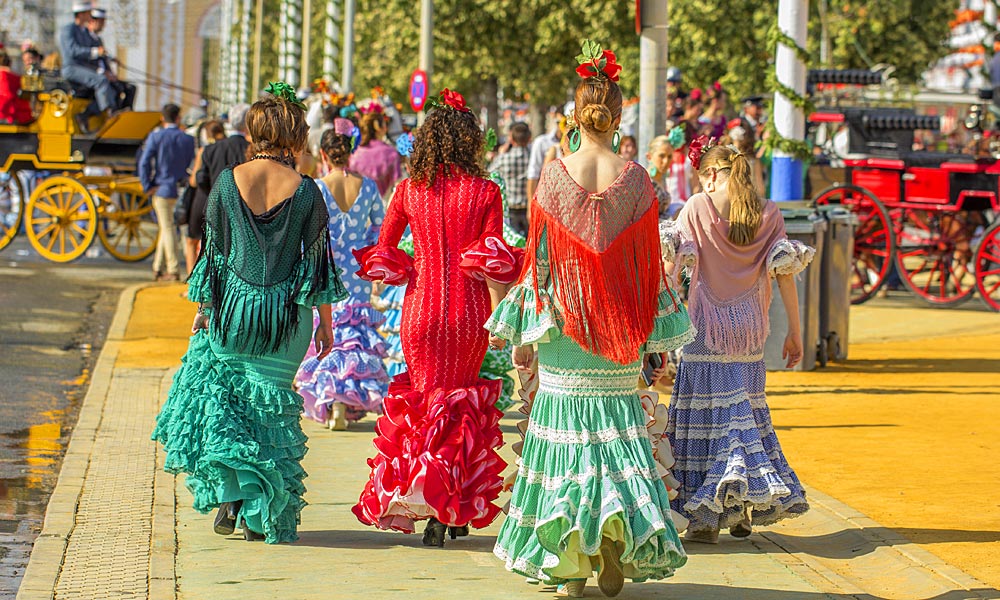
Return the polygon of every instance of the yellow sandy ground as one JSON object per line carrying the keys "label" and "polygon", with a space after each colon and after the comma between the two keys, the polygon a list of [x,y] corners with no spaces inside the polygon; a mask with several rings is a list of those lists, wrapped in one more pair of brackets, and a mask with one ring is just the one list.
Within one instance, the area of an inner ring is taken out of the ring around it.
{"label": "yellow sandy ground", "polygon": [[[873,340],[892,338],[902,341],[859,343],[850,348],[849,363],[807,373],[769,373],[768,396],[779,438],[793,467],[803,481],[855,508],[990,585],[1000,587],[1000,315],[979,312],[859,306],[852,311],[852,339]],[[950,331],[962,333],[947,337],[921,337]]]}
{"label": "yellow sandy ground", "polygon": [[[1000,586],[1000,315],[979,312],[920,309],[882,305],[855,307],[852,312],[852,344],[849,363],[807,373],[769,373],[769,400],[780,440],[791,463],[803,481],[861,511],[992,586]],[[174,367],[185,350],[195,306],[181,297],[183,285],[151,287],[140,292],[117,361],[117,367]]]}

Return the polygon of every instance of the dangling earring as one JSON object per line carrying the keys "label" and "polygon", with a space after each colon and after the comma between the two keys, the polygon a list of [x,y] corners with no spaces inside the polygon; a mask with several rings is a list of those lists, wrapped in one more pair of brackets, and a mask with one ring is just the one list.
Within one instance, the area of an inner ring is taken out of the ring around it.
{"label": "dangling earring", "polygon": [[654,166],[649,169],[649,174],[651,178],[656,178],[659,173],[658,169]]}
{"label": "dangling earring", "polygon": [[567,135],[569,139],[569,148],[571,153],[575,153],[580,147],[582,139],[581,133],[578,128],[574,128],[569,131]]}
{"label": "dangling earring", "polygon": [[616,130],[613,136],[612,141],[612,150],[616,155],[619,151],[621,140],[621,136],[620,131]]}

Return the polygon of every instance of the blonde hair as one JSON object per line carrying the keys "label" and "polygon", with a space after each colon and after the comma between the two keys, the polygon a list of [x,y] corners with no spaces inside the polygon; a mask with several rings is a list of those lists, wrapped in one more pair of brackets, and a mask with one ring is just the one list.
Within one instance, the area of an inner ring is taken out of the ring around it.
{"label": "blonde hair", "polygon": [[702,158],[699,170],[699,177],[706,178],[710,176],[710,171],[726,174],[728,178],[727,188],[730,200],[730,225],[728,239],[737,246],[746,246],[753,242],[762,223],[763,207],[753,181],[750,161],[746,154],[731,146],[714,146],[706,151]]}
{"label": "blonde hair", "polygon": [[676,150],[670,142],[668,136],[664,135],[659,135],[654,138],[650,143],[647,151],[650,153],[654,152],[657,149],[664,146],[668,147],[672,151]]}

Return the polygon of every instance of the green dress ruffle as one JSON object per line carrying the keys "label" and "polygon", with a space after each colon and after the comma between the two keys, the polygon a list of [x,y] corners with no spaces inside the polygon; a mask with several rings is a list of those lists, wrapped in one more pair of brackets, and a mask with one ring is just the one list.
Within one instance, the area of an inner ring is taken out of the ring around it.
{"label": "green dress ruffle", "polygon": [[[264,534],[267,543],[296,541],[306,474],[299,463],[306,453],[305,438],[299,423],[304,401],[292,388],[293,379],[312,338],[312,307],[337,301],[347,296],[328,251],[326,205],[312,181],[304,184],[283,210],[296,211],[284,221],[241,223],[243,206],[230,171],[222,174],[209,200],[209,212],[234,220],[229,231],[232,242],[226,252],[218,252],[220,229],[208,223],[205,242],[207,250],[198,262],[189,280],[189,299],[215,305],[210,314],[212,326],[193,335],[156,424],[152,437],[164,445],[166,472],[187,474],[186,484],[194,497],[194,509],[207,513],[223,502],[243,501],[239,516],[251,530]],[[296,256],[270,260],[263,254],[279,244],[271,238],[290,232],[303,236]],[[282,269],[271,284],[255,282],[269,265]],[[249,331],[266,343],[245,343]]]}
{"label": "green dress ruffle", "polygon": [[[533,403],[508,515],[500,530],[494,552],[512,572],[551,583],[591,577],[599,565],[598,554],[604,537],[616,543],[626,578],[635,582],[667,578],[687,560],[671,517],[668,492],[657,469],[646,426],[647,418],[636,389],[643,361],[622,365],[590,353],[561,332],[562,322],[549,285],[541,287],[549,279],[546,244],[540,242],[534,268],[539,269],[540,287],[536,295],[530,274],[511,290],[489,320],[485,328],[516,345],[537,344],[539,389]],[[659,309],[653,331],[641,351],[660,352],[676,349],[694,338],[694,331],[685,308],[670,289],[660,290]]]}

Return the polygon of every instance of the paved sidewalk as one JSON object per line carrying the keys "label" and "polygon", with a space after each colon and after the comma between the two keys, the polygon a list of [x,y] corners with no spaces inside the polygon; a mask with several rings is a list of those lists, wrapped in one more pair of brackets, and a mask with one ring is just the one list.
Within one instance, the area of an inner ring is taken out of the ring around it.
{"label": "paved sidewalk", "polygon": [[[305,459],[308,493],[298,544],[271,546],[218,536],[211,532],[211,516],[194,513],[182,477],[176,480],[157,469],[163,455],[148,437],[181,352],[193,308],[179,299],[180,286],[163,286],[125,292],[100,358],[39,537],[18,596],[19,600],[123,598],[166,600],[307,598],[507,599],[552,597],[506,572],[490,552],[499,523],[466,539],[448,542],[444,550],[422,548],[419,537],[383,532],[361,526],[349,511],[367,476],[366,459],[372,452],[373,418],[346,432],[330,432],[309,421],[303,422],[311,450]],[[813,512],[740,541],[725,535],[718,546],[689,545],[689,563],[669,581],[627,585],[620,598],[744,599],[749,600],[933,599],[1000,598],[1000,594],[834,499],[810,489]],[[510,418],[503,425],[509,440],[517,434]],[[602,597],[596,587],[588,588],[587,597]]]}

